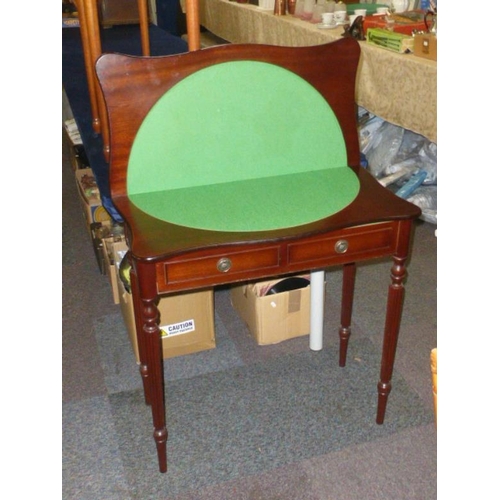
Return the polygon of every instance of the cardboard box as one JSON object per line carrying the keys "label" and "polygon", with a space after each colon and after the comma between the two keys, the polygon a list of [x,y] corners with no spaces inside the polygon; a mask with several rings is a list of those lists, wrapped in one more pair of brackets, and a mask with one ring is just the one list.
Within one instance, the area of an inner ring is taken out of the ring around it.
{"label": "cardboard box", "polygon": [[113,300],[115,304],[119,304],[118,274],[113,257],[113,250],[114,242],[113,238],[105,238],[103,241],[103,254],[105,270],[109,280],[113,296]]}
{"label": "cardboard box", "polygon": [[90,223],[90,230],[94,252],[101,274],[104,275],[106,274],[106,266],[104,256],[104,249],[103,234],[107,236],[110,234],[107,232],[111,230],[107,227],[102,225],[112,226],[110,221],[105,221],[103,222]]}
{"label": "cardboard box", "polygon": [[286,292],[269,295],[263,295],[272,285],[282,280],[283,278],[271,281],[263,281],[255,283],[233,286],[230,293],[232,305],[238,312],[247,325],[258,345],[266,345],[278,343],[285,340],[309,334],[310,330],[310,286]]}
{"label": "cardboard box", "polygon": [[112,235],[111,237],[103,238],[102,242],[103,246],[103,258],[105,274],[107,275],[109,280],[115,305],[120,303],[118,283],[119,278],[118,273],[119,270],[115,264],[115,246],[119,246],[126,245],[124,238],[124,236],[117,237]]}
{"label": "cardboard box", "polygon": [[[67,148],[68,153],[73,171],[79,168],[89,168],[88,158],[87,158],[76,123],[73,118],[65,121],[63,129],[64,131],[63,141]],[[67,113],[72,114],[69,102],[66,105],[67,99],[63,92],[63,114],[64,112],[64,106],[68,107]]]}
{"label": "cardboard box", "polygon": [[[184,355],[215,348],[214,294],[213,289],[197,291],[164,296],[159,300],[158,307],[160,318],[160,327],[163,333],[162,339],[163,357],[168,358]],[[125,288],[121,279],[117,275],[117,286],[120,306],[135,356],[138,364],[140,361],[138,348],[132,295]],[[126,242],[114,244],[114,258],[116,271],[118,271],[120,262],[127,250]]]}
{"label": "cardboard box", "polygon": [[83,144],[79,129],[75,119],[74,118],[70,118],[64,121],[64,125],[67,135],[72,145],[81,145]]}
{"label": "cardboard box", "polygon": [[437,37],[433,34],[419,34],[414,36],[414,52],[415,56],[429,59],[437,61]]}
{"label": "cardboard box", "polygon": [[110,215],[102,205],[99,192],[92,169],[88,168],[84,168],[75,170],[75,175],[78,191],[82,205],[84,216],[90,232],[90,225],[95,222],[111,221],[112,219]]}

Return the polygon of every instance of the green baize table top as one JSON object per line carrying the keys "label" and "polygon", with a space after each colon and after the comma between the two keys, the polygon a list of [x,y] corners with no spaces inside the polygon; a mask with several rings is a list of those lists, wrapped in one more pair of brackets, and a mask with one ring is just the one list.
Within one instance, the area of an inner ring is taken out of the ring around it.
{"label": "green baize table top", "polygon": [[178,225],[208,230],[227,231],[263,231],[297,226],[316,221],[336,213],[351,203],[359,193],[359,182],[355,173],[348,167],[344,140],[337,118],[324,98],[308,83],[297,75],[278,66],[254,61],[239,61],[214,65],[192,74],[175,85],[157,101],[144,120],[134,141],[128,165],[127,186],[129,198],[140,209],[152,216]]}

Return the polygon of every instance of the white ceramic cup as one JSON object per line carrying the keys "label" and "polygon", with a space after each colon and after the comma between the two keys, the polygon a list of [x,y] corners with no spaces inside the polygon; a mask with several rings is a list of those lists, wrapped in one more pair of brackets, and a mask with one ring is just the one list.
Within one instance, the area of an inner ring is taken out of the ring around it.
{"label": "white ceramic cup", "polygon": [[366,15],[367,10],[365,9],[356,9],[355,8],[354,13],[356,16],[361,16],[365,17]]}
{"label": "white ceramic cup", "polygon": [[359,16],[355,14],[351,14],[350,16],[349,14],[349,25],[351,26],[354,22]]}
{"label": "white ceramic cup", "polygon": [[325,12],[321,14],[321,19],[323,24],[326,25],[332,25],[334,21],[334,13],[332,12]]}
{"label": "white ceramic cup", "polygon": [[346,19],[347,14],[346,11],[335,11],[333,14],[334,20],[337,22],[344,22]]}

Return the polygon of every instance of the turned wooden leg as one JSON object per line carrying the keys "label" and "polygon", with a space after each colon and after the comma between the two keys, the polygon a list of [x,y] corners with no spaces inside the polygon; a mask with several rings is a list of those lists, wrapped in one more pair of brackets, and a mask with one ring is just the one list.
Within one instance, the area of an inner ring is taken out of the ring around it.
{"label": "turned wooden leg", "polygon": [[143,384],[144,395],[146,404],[151,405],[151,399],[148,369],[146,362],[146,353],[145,334],[143,329],[144,323],[142,315],[142,306],[140,300],[137,299],[140,295],[136,273],[134,269],[133,262],[131,262],[130,278],[133,302],[136,331],[139,359],[139,369]]}
{"label": "turned wooden leg", "polygon": [[156,444],[160,472],[167,472],[167,452],[166,447],[167,437],[164,389],[163,360],[161,334],[159,326],[159,312],[156,304],[157,300],[155,266],[136,262],[137,284],[139,295],[139,306],[141,310],[140,315],[142,320],[144,357],[144,364],[147,369],[147,390],[152,413],[154,429],[153,434]]}
{"label": "turned wooden leg", "polygon": [[97,92],[95,87],[97,83],[95,79],[94,71],[93,67],[94,61],[92,58],[91,51],[89,34],[87,24],[87,14],[85,8],[85,3],[81,0],[76,0],[76,4],[80,22],[80,29],[86,74],[92,120],[92,126],[95,133],[100,133],[100,123],[97,98]]}
{"label": "turned wooden leg", "polygon": [[99,84],[97,80],[97,76],[95,70],[95,63],[102,53],[102,49],[100,33],[100,28],[97,7],[97,2],[94,0],[80,0],[81,5],[83,5],[85,10],[85,14],[89,54],[91,65],[91,69],[95,98],[97,106],[98,119],[97,128],[94,123],[94,130],[98,129],[102,135],[103,145],[103,151],[106,161],[109,161],[109,127],[103,95]]}
{"label": "turned wooden leg", "polygon": [[380,378],[378,385],[378,404],[376,422],[383,425],[388,398],[392,387],[391,383],[402,314],[404,295],[404,280],[406,276],[406,262],[410,240],[410,235],[412,227],[411,221],[403,221],[400,226],[400,235],[398,247],[396,254],[393,258],[393,265],[391,269],[391,283],[389,287],[387,305],[381,365]]}
{"label": "turned wooden leg", "polygon": [[140,23],[140,28],[141,44],[142,52],[143,56],[150,56],[149,24],[149,14],[148,9],[147,0],[138,0],[138,7]]}
{"label": "turned wooden leg", "polygon": [[96,108],[96,116],[93,117],[93,122],[94,130],[98,133],[102,133],[102,119],[103,109],[101,101],[100,90],[95,71],[95,62],[102,52],[99,23],[97,9],[97,3],[93,0],[79,0],[79,6],[84,11],[85,25],[85,32],[81,34],[85,36],[84,49],[86,46],[90,67],[89,75],[87,75],[93,94],[90,98],[95,102]]}
{"label": "turned wooden leg", "polygon": [[353,304],[356,267],[356,263],[350,263],[343,266],[343,281],[342,292],[341,315],[341,325],[339,329],[340,346],[339,349],[339,366],[344,368],[346,361],[348,343],[351,332],[351,323]]}
{"label": "turned wooden leg", "polygon": [[156,444],[160,472],[166,472],[167,468],[166,449],[167,434],[165,408],[163,371],[161,337],[161,333],[158,324],[158,310],[154,300],[144,300],[143,298],[142,303],[143,307],[142,312],[144,323],[146,354],[151,407],[153,419],[154,431],[154,437]]}

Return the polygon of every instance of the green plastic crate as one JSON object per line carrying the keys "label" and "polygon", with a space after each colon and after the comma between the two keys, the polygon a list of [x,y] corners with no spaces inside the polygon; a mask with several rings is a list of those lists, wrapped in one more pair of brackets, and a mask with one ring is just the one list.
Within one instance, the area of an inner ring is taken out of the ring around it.
{"label": "green plastic crate", "polygon": [[366,35],[366,39],[367,43],[379,46],[380,47],[400,53],[406,53],[413,52],[414,48],[414,40],[412,36],[394,32],[383,28],[368,28]]}

